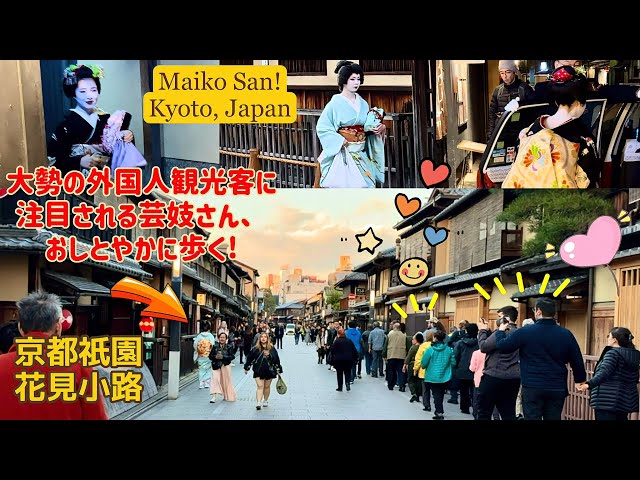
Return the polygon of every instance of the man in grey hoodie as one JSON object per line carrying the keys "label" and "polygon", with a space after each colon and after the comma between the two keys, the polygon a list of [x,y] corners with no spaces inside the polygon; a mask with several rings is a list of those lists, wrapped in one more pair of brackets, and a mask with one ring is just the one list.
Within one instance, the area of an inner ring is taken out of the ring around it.
{"label": "man in grey hoodie", "polygon": [[[496,350],[496,335],[488,330],[488,326],[483,319],[479,324],[478,343],[481,351],[486,354],[484,369],[477,396],[478,402],[478,420],[490,420],[495,406],[503,420],[516,420],[515,408],[520,385],[520,374],[519,355],[518,351],[503,353]],[[513,332],[517,329],[516,321],[519,313],[514,306],[506,306],[498,310],[498,316],[497,325],[508,324],[507,335]]]}

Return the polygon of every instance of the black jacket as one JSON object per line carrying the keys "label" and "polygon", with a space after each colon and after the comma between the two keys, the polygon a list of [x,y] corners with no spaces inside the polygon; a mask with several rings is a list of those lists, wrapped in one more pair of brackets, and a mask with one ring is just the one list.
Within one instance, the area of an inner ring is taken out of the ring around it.
{"label": "black jacket", "polygon": [[495,126],[505,110],[505,106],[512,100],[519,96],[521,102],[533,97],[534,92],[533,88],[517,78],[509,86],[502,83],[495,88],[490,102],[489,111],[489,120],[487,130],[487,142],[495,128]]}
{"label": "black jacket", "polygon": [[[477,338],[480,350],[486,354],[483,372],[486,375],[497,378],[514,380],[520,378],[520,371],[519,354],[517,350],[507,352],[497,351],[496,346],[496,332],[491,332],[483,329],[479,331]],[[509,335],[517,330],[517,326],[513,325],[506,335]]]}
{"label": "black jacket", "polygon": [[277,351],[275,347],[272,347],[268,357],[263,355],[264,354],[255,347],[254,347],[247,356],[244,368],[247,372],[252,366],[254,374],[261,378],[274,378],[283,371]]}
{"label": "black jacket", "polygon": [[345,337],[337,337],[330,348],[331,354],[331,361],[333,365],[336,362],[351,362],[355,363],[358,359],[358,352],[353,342],[349,339]]}
{"label": "black jacket", "polygon": [[469,370],[470,363],[473,352],[479,349],[478,343],[478,339],[466,337],[459,341],[458,341],[454,349],[454,353],[456,360],[456,364],[454,374],[455,378],[463,380],[473,380],[475,374]]}
{"label": "black jacket", "polygon": [[554,318],[542,318],[537,320],[535,324],[518,329],[507,336],[501,330],[495,331],[496,341],[496,348],[501,352],[514,352],[519,350],[521,381],[523,387],[551,391],[561,391],[568,395],[567,384],[567,363],[571,364],[575,383],[580,383],[586,381],[586,373],[580,348],[574,335],[567,329],[558,325]]}
{"label": "black jacket", "polygon": [[596,365],[593,378],[587,382],[590,390],[590,404],[593,409],[621,412],[639,412],[639,398],[637,385],[639,380],[640,360],[640,351],[629,348],[615,348],[607,346],[603,351],[599,360]]}
{"label": "black jacket", "polygon": [[[216,343],[212,348],[210,352],[209,357],[212,363],[212,369],[215,370],[220,369],[224,365],[229,365],[233,360],[235,356],[234,347],[227,343],[223,348],[220,344]],[[219,352],[222,353],[222,359],[217,359],[216,356]]]}

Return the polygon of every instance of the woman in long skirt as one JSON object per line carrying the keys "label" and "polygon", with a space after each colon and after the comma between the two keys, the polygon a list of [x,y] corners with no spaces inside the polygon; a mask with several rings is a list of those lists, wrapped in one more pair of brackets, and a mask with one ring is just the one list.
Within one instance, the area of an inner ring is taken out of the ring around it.
{"label": "woman in long skirt", "polygon": [[215,403],[217,395],[221,395],[225,401],[236,401],[236,393],[233,384],[230,364],[234,357],[233,347],[228,344],[226,332],[220,332],[218,336],[218,341],[211,350],[210,357],[212,364],[213,373],[210,390],[211,396],[210,403]]}

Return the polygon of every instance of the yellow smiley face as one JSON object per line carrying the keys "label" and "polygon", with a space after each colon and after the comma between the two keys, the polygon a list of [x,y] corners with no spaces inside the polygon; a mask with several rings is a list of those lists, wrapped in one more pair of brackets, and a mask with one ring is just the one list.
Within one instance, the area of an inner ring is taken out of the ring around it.
{"label": "yellow smiley face", "polygon": [[399,267],[399,279],[404,285],[413,287],[422,284],[427,280],[428,270],[427,262],[423,259],[417,257],[413,257],[405,260]]}

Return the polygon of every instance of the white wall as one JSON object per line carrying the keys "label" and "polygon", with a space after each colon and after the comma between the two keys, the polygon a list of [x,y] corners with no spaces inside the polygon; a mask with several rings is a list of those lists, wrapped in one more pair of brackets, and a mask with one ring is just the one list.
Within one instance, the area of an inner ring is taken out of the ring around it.
{"label": "white wall", "polygon": [[[193,124],[185,125],[162,125],[163,156],[172,158],[213,163],[219,163],[219,125]],[[158,63],[162,65],[219,65],[219,60],[159,60]]]}
{"label": "white wall", "polygon": [[138,60],[78,60],[78,64],[99,64],[104,68],[105,78],[100,80],[101,86],[101,93],[98,104],[99,108],[110,113],[116,110],[125,110],[133,115],[130,128],[136,138],[136,146],[143,155],[144,153],[142,98],[140,72],[140,64]]}

